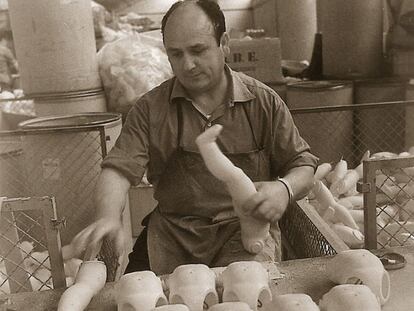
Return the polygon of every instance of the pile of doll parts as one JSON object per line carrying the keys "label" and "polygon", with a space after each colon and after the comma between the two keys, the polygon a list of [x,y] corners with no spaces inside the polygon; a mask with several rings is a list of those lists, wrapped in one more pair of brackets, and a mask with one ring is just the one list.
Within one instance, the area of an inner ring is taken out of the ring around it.
{"label": "pile of doll parts", "polygon": [[[370,155],[369,150],[364,154],[359,165],[352,169],[348,167],[348,163],[342,159],[334,165],[327,163],[320,164],[316,170],[314,186],[308,196],[308,201],[336,234],[352,249],[362,248],[364,244],[364,211],[363,194],[356,191],[357,183],[363,179],[363,161],[369,159],[382,159],[414,156],[414,148],[410,148],[409,152],[398,154],[387,152],[381,152]],[[414,168],[410,167],[399,170],[403,173],[385,174],[378,170],[376,174],[376,187],[381,190],[377,194],[377,211],[380,215],[376,220],[381,227],[387,226],[387,231],[392,232],[393,223],[398,215],[402,214],[409,218],[414,215],[414,202],[411,198],[414,194],[414,184],[409,180],[414,179]],[[408,240],[395,234],[395,238],[399,241],[404,241],[404,245],[414,243],[414,239]],[[414,227],[414,223],[404,218],[404,227]],[[392,204],[395,199],[399,204]],[[377,238],[381,243],[381,235]],[[402,208],[405,213],[399,213]],[[387,246],[395,246],[403,244],[399,244]]]}

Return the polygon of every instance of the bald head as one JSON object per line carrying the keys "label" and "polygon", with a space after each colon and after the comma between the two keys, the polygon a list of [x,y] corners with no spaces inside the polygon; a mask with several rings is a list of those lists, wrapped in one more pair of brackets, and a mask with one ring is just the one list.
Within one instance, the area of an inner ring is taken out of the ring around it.
{"label": "bald head", "polygon": [[[223,34],[226,30],[224,15],[219,6],[215,1],[209,0],[185,0],[183,1],[179,1],[173,4],[162,19],[161,31],[162,31],[164,44],[165,43],[165,39],[168,28],[172,28],[177,26],[177,24],[170,23],[170,19],[173,17],[186,25],[186,27],[193,27],[199,23],[198,18],[203,18],[207,20],[212,28],[212,32],[216,40],[217,44],[220,44],[220,40]],[[193,17],[197,16],[197,18]]]}

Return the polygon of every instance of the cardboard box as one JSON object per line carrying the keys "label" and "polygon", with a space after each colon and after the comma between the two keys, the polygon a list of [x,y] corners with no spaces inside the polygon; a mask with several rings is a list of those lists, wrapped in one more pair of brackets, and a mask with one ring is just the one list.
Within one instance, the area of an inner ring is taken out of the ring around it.
{"label": "cardboard box", "polygon": [[414,77],[414,49],[392,49],[391,52],[392,74],[396,76],[407,77]]}
{"label": "cardboard box", "polygon": [[283,82],[284,80],[281,67],[281,47],[279,38],[259,38],[255,39],[230,39],[230,55],[226,59],[227,63],[233,70],[240,71],[265,83],[270,83]]}

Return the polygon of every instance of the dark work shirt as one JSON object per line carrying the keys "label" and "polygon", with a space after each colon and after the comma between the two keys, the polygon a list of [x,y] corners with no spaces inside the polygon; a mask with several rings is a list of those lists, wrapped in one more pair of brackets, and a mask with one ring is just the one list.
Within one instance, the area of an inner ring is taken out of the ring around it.
{"label": "dark work shirt", "polygon": [[275,91],[262,83],[242,73],[233,71],[226,66],[226,72],[231,79],[231,92],[227,95],[228,100],[224,105],[218,106],[210,116],[203,115],[194,106],[179,81],[175,78],[166,81],[140,98],[131,109],[123,126],[122,131],[114,146],[102,163],[102,167],[110,167],[118,170],[134,185],[139,184],[146,169],[150,183],[156,184],[170,157],[177,148],[178,144],[177,129],[177,106],[181,104],[182,124],[182,134],[180,146],[189,151],[198,151],[195,141],[196,137],[208,127],[214,124],[223,124],[223,130],[218,139],[218,143],[221,150],[226,153],[244,153],[263,147],[271,163],[271,176],[275,178],[284,175],[292,168],[302,166],[309,166],[316,168],[318,159],[309,152],[309,146],[301,137],[294,123],[287,107]]}

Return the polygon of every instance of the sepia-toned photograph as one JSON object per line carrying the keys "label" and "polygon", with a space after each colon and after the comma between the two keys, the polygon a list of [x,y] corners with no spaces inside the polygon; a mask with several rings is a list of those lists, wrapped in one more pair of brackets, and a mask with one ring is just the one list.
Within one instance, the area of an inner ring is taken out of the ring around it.
{"label": "sepia-toned photograph", "polygon": [[414,307],[414,0],[0,0],[0,310],[15,311],[412,311]]}

